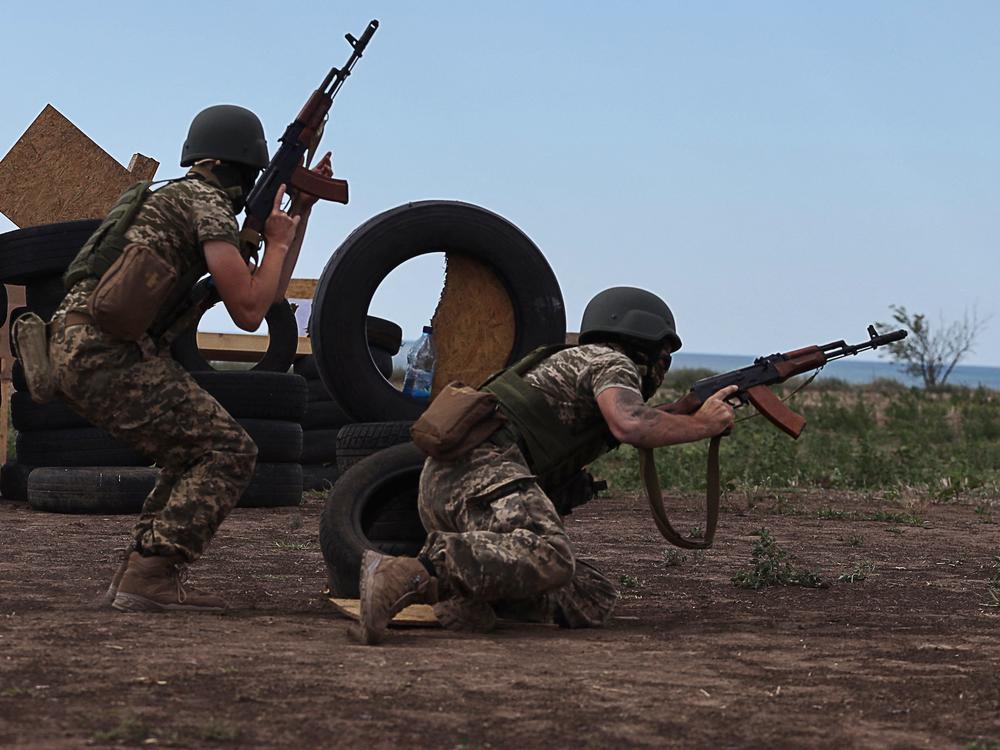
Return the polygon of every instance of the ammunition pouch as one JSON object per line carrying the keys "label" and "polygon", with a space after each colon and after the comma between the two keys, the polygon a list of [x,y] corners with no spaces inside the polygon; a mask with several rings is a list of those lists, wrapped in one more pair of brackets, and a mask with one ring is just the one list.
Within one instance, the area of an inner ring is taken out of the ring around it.
{"label": "ammunition pouch", "polygon": [[142,245],[133,243],[126,246],[118,257],[101,277],[88,302],[88,310],[101,330],[117,338],[137,342],[150,327],[174,288],[178,275],[176,269],[158,255]]}
{"label": "ammunition pouch", "polygon": [[11,333],[16,355],[21,362],[30,397],[37,403],[47,403],[55,397],[57,390],[48,350],[48,324],[32,311],[17,318],[13,325]]}
{"label": "ammunition pouch", "polygon": [[447,384],[411,428],[411,436],[414,443],[428,456],[445,461],[454,461],[473,450],[504,425],[506,418],[499,410],[499,401],[492,393],[480,391],[456,381]]}

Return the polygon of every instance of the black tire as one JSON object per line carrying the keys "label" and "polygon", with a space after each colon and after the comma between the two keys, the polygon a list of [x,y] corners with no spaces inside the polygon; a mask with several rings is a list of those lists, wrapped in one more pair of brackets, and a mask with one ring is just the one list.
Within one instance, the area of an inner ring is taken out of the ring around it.
{"label": "black tire", "polygon": [[237,504],[237,507],[246,508],[281,507],[296,506],[301,503],[303,490],[303,478],[301,465],[297,463],[257,463],[253,478]]}
{"label": "black tire", "polygon": [[419,552],[426,538],[417,509],[417,495],[424,456],[411,442],[389,448],[360,462],[342,474],[328,495],[320,523],[320,545],[327,567],[331,592],[337,597],[358,597],[358,580],[361,557],[365,550],[372,549],[388,554],[414,556]]}
{"label": "black tire", "polygon": [[0,235],[0,283],[23,285],[41,277],[64,273],[81,248],[100,224],[101,220],[94,219],[42,225],[14,230]]}
{"label": "black tire", "polygon": [[26,465],[53,467],[90,467],[111,466],[115,467],[148,466],[152,463],[149,458],[143,456],[101,429],[91,427],[85,428],[50,430],[38,430],[18,433],[16,440],[17,461]]}
{"label": "black tire", "polygon": [[8,297],[6,287],[2,284],[0,284],[0,326],[5,325],[7,318],[7,313],[9,304],[8,301]]}
{"label": "black tire", "polygon": [[258,371],[241,371],[221,372],[191,372],[196,382],[211,395],[232,415],[238,419],[246,418],[283,420],[300,423],[306,409],[307,387],[305,379],[296,374]]}
{"label": "black tire", "polygon": [[94,427],[90,422],[75,412],[71,408],[61,401],[56,400],[45,404],[39,404],[34,402],[27,391],[16,391],[11,394],[10,408],[12,425],[19,432],[39,430],[50,430]]}
{"label": "black tire", "polygon": [[329,491],[339,478],[340,474],[335,463],[318,463],[316,464],[302,464],[303,480],[303,487],[304,491]]}
{"label": "black tire", "polygon": [[25,502],[27,498],[27,485],[29,476],[35,467],[20,464],[14,461],[9,461],[0,468],[0,494],[4,499]]}
{"label": "black tire", "polygon": [[25,294],[26,306],[30,311],[34,312],[44,319],[49,320],[65,296],[66,292],[63,283],[62,273],[38,278],[25,285]]}
{"label": "black tire", "polygon": [[308,380],[315,380],[319,379],[318,369],[317,369],[314,355],[309,354],[298,357],[294,362],[292,368],[293,372],[302,376]]}
{"label": "black tire", "polygon": [[329,392],[319,379],[307,380],[308,398],[308,404],[318,403],[332,402],[333,400]]}
{"label": "black tire", "polygon": [[353,421],[335,401],[317,401],[308,403],[301,423],[304,430],[335,429]]}
{"label": "black tire", "polygon": [[[29,311],[26,306],[21,306],[11,310],[9,320],[9,331],[13,332],[13,326],[17,319]],[[16,357],[17,355],[15,348],[13,335],[9,335],[9,346],[12,357]]]}
{"label": "black tire", "polygon": [[28,390],[22,366],[19,360],[15,359],[12,366],[12,384],[17,391],[27,392]]}
{"label": "black tire", "polygon": [[366,319],[366,336],[370,345],[388,352],[390,356],[399,352],[402,341],[402,328],[397,324],[388,320],[369,315]]}
{"label": "black tire", "polygon": [[393,367],[392,354],[388,351],[379,347],[374,346],[370,346],[370,352],[376,368],[381,375],[387,380],[391,378],[393,371]]}
{"label": "black tire", "polygon": [[412,422],[400,421],[390,422],[357,423],[346,425],[340,429],[337,436],[336,455],[339,470],[344,473],[355,464],[373,454],[388,448],[411,440],[410,429]]}
{"label": "black tire", "polygon": [[[31,471],[26,495],[30,506],[36,510],[69,513],[137,514],[156,481],[158,470],[151,468],[110,467],[89,467],[51,468],[47,467]],[[257,465],[252,479],[237,505],[239,507],[278,507],[299,505],[302,495],[302,471],[298,463],[263,463]]]}
{"label": "black tire", "polygon": [[307,464],[337,463],[338,447],[337,437],[339,432],[339,428],[333,429],[320,429],[303,431],[303,446],[301,462]]}
{"label": "black tire", "polygon": [[32,472],[28,484],[28,504],[34,510],[59,513],[138,514],[146,497],[155,485],[158,470],[151,468],[105,467],[83,467],[63,468],[41,467]]}
{"label": "black tire", "polygon": [[[256,371],[286,373],[292,365],[298,344],[298,327],[292,310],[287,299],[270,307],[265,317],[268,329],[268,347],[262,359],[249,370]],[[197,344],[197,325],[173,341],[171,349],[173,357],[186,369],[192,372],[213,371],[214,369],[201,353]]]}
{"label": "black tire", "polygon": [[296,422],[276,420],[238,419],[240,423],[254,441],[258,449],[257,461],[261,463],[299,463],[303,448],[303,432],[301,426]]}
{"label": "black tire", "polygon": [[344,241],[328,262],[317,285],[312,312],[311,341],[322,380],[333,397],[357,422],[415,420],[427,405],[403,395],[379,373],[369,353],[363,325],[371,300],[380,283],[392,270],[413,257],[432,252],[456,252],[485,262],[494,270],[510,295],[515,317],[515,340],[509,361],[514,362],[538,346],[565,342],[565,313],[559,285],[548,263],[533,242],[510,222],[496,214],[474,205],[451,201],[424,201],[393,208],[365,222]]}

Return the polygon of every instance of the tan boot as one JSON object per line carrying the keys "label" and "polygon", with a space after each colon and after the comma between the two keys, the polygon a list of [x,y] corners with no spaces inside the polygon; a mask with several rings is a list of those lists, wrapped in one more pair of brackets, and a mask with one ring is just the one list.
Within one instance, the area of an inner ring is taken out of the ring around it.
{"label": "tan boot", "polygon": [[219,612],[226,611],[226,602],[219,597],[184,585],[186,577],[186,566],[178,557],[152,556],[145,557],[134,551],[129,557],[129,561],[112,605],[116,610],[128,612],[149,611],[186,611]]}
{"label": "tan boot", "polygon": [[100,608],[106,608],[111,606],[116,596],[120,582],[126,570],[131,553],[136,550],[134,544],[123,549],[121,553],[121,561],[112,578],[108,588],[105,593],[97,598],[93,605]]}
{"label": "tan boot", "polygon": [[384,636],[387,627],[393,616],[409,605],[419,603],[434,603],[437,598],[437,579],[431,576],[423,565],[414,558],[385,556],[373,551],[365,551],[362,560],[360,583],[360,607],[361,639],[365,644],[372,645],[379,643]]}
{"label": "tan boot", "polygon": [[439,623],[447,629],[456,631],[484,633],[492,631],[495,627],[497,618],[494,609],[489,603],[461,597],[452,597],[438,602],[433,605],[433,611]]}

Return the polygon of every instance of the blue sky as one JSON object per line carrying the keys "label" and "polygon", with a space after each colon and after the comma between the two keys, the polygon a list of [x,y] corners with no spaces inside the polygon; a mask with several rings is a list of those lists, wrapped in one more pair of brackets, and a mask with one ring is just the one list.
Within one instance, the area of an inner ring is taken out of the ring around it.
{"label": "blue sky", "polygon": [[[367,53],[336,100],[324,144],[333,149],[336,172],[351,182],[351,204],[317,207],[296,276],[315,277],[344,237],[366,218],[407,201],[430,198],[464,199],[498,212],[518,225],[541,247],[560,281],[572,330],[590,296],[612,284],[644,286],[669,300],[688,351],[755,355],[835,339],[862,340],[868,322],[888,319],[893,302],[947,321],[974,309],[993,318],[968,363],[1000,365],[1000,306],[997,302],[1000,148],[1000,110],[995,81],[1000,65],[1000,4],[989,2],[518,2],[234,2],[7,4],[3,9],[4,110],[0,123],[0,153],[5,153],[46,103],[51,103],[121,162],[137,150],[161,161],[160,177],[174,176],[189,119],[204,106],[224,102],[244,105],[259,113],[272,144],[331,65],[340,65],[349,53],[343,33],[359,34],[371,17],[382,23]],[[414,337],[432,313],[441,282],[441,260],[431,255],[391,274],[373,303],[372,313],[395,319]],[[202,329],[236,330],[217,318]]]}

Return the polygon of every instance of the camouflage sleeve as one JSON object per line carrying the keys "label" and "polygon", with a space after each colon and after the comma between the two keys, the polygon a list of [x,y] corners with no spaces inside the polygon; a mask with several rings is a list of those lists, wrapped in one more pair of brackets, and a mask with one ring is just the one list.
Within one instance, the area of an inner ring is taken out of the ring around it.
{"label": "camouflage sleeve", "polygon": [[593,394],[595,398],[603,391],[613,387],[622,388],[633,391],[641,396],[641,378],[636,364],[622,353],[609,349],[605,349],[594,357],[590,363],[589,372]]}
{"label": "camouflage sleeve", "polygon": [[219,190],[206,186],[199,191],[199,200],[192,202],[192,218],[198,243],[203,244],[209,241],[224,241],[239,247],[238,228],[229,199]]}

